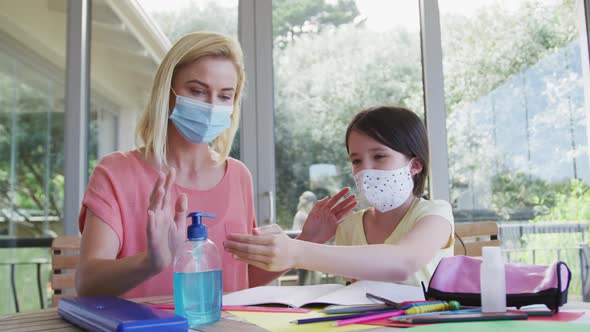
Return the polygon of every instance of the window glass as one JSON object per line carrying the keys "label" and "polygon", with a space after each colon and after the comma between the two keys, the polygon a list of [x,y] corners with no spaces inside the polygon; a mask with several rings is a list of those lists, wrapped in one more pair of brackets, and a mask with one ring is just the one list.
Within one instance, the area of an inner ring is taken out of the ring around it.
{"label": "window glass", "polygon": [[[15,238],[31,238],[53,236],[61,233],[63,210],[64,156],[64,97],[66,22],[65,12],[60,7],[60,1],[46,2],[23,0],[23,1],[0,1],[0,59],[0,156],[0,241]],[[0,315],[17,311],[10,285],[10,269],[13,265],[20,311],[39,309],[41,305],[37,288],[29,286],[37,284],[37,263],[39,263],[42,285],[47,283],[49,272],[49,253],[48,249],[28,248],[0,248]],[[45,301],[49,295],[47,288],[41,288]]]}
{"label": "window glass", "polygon": [[[496,220],[500,222],[501,241],[509,259],[530,263],[548,263],[556,259],[565,259],[573,270],[572,293],[580,297],[579,244],[587,239],[579,232],[571,230],[567,224],[577,224],[586,231],[590,213],[587,207],[590,197],[587,132],[587,107],[584,99],[583,80],[589,73],[583,73],[575,0],[488,1],[482,2],[440,0],[440,5],[448,137],[450,193],[456,221]],[[540,223],[555,225],[551,231]]]}
{"label": "window glass", "polygon": [[210,31],[222,33],[236,39],[238,38],[238,0],[173,0],[169,1],[151,0],[138,0],[138,2],[145,11],[154,21],[158,27],[170,40],[173,43],[182,36],[189,33],[199,31]]}

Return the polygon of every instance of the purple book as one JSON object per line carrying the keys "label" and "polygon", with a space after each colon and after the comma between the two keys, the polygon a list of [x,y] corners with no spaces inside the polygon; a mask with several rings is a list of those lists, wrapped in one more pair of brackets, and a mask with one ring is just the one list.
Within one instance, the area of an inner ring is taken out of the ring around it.
{"label": "purple book", "polygon": [[188,329],[188,323],[185,317],[178,316],[171,312],[153,308],[116,297],[110,296],[93,296],[89,297],[82,297],[61,299],[58,303],[58,314],[66,320],[88,331],[93,331],[108,332],[115,331],[119,332],[132,331],[144,332],[151,331],[157,331],[186,332]]}

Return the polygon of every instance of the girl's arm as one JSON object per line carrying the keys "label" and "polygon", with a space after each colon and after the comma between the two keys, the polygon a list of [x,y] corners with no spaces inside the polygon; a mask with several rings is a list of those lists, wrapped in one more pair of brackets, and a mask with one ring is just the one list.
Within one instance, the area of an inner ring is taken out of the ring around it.
{"label": "girl's arm", "polygon": [[[350,188],[344,188],[330,198],[327,197],[317,202],[309,213],[301,233],[296,240],[320,243],[324,243],[333,237],[337,227],[341,220],[345,216],[358,205],[355,195],[351,195],[343,199],[345,195],[350,192]],[[289,268],[276,272],[264,270],[259,267],[253,265],[249,265],[249,286],[252,287],[266,285],[287,272]],[[254,229],[254,234],[258,235],[265,234],[284,234],[283,230],[277,225],[273,225],[265,226]]]}
{"label": "girl's arm", "polygon": [[[249,287],[254,287],[266,285],[271,282],[278,278],[290,270],[288,269],[276,272],[264,270],[258,267],[251,265],[248,266],[249,282]],[[264,226],[254,229],[254,235],[269,234],[284,234],[283,230],[277,225],[273,223],[273,225]],[[308,241],[300,235],[297,239]]]}
{"label": "girl's arm", "polygon": [[[253,287],[262,286],[266,285],[286,273],[290,269],[284,269],[286,270],[276,272],[274,271],[269,271],[261,269],[253,265],[248,265],[248,269],[249,287]],[[254,234],[258,236],[264,234],[279,234],[283,233],[282,229],[278,225],[274,224],[272,225],[264,226],[253,229]]]}
{"label": "girl's arm", "polygon": [[351,278],[395,282],[402,282],[408,278],[434,258],[439,250],[447,245],[451,234],[451,224],[440,216],[426,216],[420,220],[408,234],[396,245],[381,244],[377,245],[351,246],[337,246],[325,245],[289,239],[285,234],[266,234],[257,236],[234,234],[230,235],[224,246],[226,250],[236,255],[239,259],[259,268],[272,271],[280,271],[290,268],[299,268],[340,275]]}

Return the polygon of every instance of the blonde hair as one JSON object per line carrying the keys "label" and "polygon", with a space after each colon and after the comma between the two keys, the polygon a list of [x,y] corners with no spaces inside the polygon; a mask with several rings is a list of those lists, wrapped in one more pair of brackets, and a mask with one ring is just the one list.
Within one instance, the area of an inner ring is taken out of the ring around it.
{"label": "blonde hair", "polygon": [[219,161],[224,161],[229,155],[233,140],[239,125],[240,113],[240,100],[245,78],[243,56],[239,43],[232,39],[221,34],[209,32],[196,32],[184,36],[175,43],[165,56],[157,70],[153,83],[149,101],[139,121],[136,131],[136,139],[139,145],[145,145],[145,153],[148,160],[151,156],[159,166],[166,166],[167,138],[167,131],[169,112],[169,101],[173,76],[183,66],[206,56],[216,56],[228,58],[235,66],[238,78],[235,93],[230,127],[223,132],[220,136],[209,144],[214,153],[214,158]]}

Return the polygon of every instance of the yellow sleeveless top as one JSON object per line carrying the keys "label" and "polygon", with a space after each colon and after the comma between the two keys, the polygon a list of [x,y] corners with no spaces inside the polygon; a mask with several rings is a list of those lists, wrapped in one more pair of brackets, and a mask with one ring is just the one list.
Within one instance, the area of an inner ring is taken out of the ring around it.
{"label": "yellow sleeveless top", "polygon": [[[409,285],[419,286],[422,280],[427,286],[432,274],[439,262],[443,257],[453,256],[454,238],[454,220],[451,207],[448,202],[441,200],[429,200],[419,198],[415,199],[410,208],[397,227],[386,239],[384,244],[396,244],[425,216],[435,215],[443,218],[451,224],[452,230],[447,244],[444,248],[440,249],[437,255],[428,263],[409,278],[401,283]],[[370,209],[366,209],[354,213],[345,218],[342,223],[338,226],[335,239],[336,245],[368,245],[363,225],[363,214]]]}

